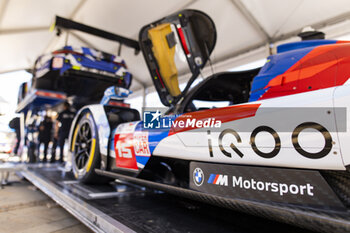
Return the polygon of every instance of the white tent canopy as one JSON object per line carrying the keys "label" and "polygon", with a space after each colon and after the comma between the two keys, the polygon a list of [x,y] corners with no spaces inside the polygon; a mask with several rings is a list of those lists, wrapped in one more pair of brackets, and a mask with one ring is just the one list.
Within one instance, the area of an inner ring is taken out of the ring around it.
{"label": "white tent canopy", "polygon": [[[175,0],[83,0],[0,0],[0,73],[31,68],[39,55],[61,47],[66,43],[67,37],[64,33],[58,38],[55,33],[48,30],[56,15],[67,18],[127,37],[137,40],[140,28],[145,25],[164,16],[185,8],[201,10],[206,13],[214,20],[217,30],[217,43],[211,58],[215,71],[226,70],[239,65],[266,57],[269,53],[271,44],[276,45],[282,41],[297,40],[296,36],[303,27],[310,25],[317,29],[323,30],[328,38],[333,38],[350,32],[350,5],[348,0],[284,0]],[[126,61],[130,71],[134,74],[133,90],[139,90],[153,85],[141,54],[135,55],[134,50],[123,46],[121,55]],[[70,32],[68,38],[68,44],[75,46],[83,46],[94,47],[110,53],[116,54],[119,47],[118,43],[99,38],[79,32]],[[204,69],[204,75],[210,73],[208,69]]]}

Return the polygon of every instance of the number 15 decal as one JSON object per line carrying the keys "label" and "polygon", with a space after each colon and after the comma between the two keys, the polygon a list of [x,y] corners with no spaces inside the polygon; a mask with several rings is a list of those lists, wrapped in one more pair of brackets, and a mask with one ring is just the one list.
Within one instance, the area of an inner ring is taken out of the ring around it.
{"label": "number 15 decal", "polygon": [[114,140],[114,145],[116,157],[116,166],[118,167],[132,169],[138,169],[135,155],[133,145],[133,133],[123,133],[119,134],[116,134]]}
{"label": "number 15 decal", "polygon": [[118,157],[128,158],[132,158],[132,149],[130,147],[130,143],[127,142],[117,141],[116,146],[117,147],[115,147],[118,152]]}
{"label": "number 15 decal", "polygon": [[[297,126],[293,131],[291,135],[291,139],[294,149],[301,155],[307,158],[314,159],[319,159],[324,157],[329,154],[332,148],[332,139],[331,135],[327,129],[323,126],[317,123],[313,122],[306,122]],[[280,138],[278,134],[275,130],[270,127],[266,126],[259,126],[253,130],[250,136],[250,142],[252,150],[259,156],[267,159],[272,158],[278,155],[280,151],[281,147],[281,142]],[[324,146],[321,151],[313,153],[309,152],[305,150],[300,146],[299,139],[299,134],[306,129],[314,129],[318,131],[323,135],[325,142]],[[272,151],[267,153],[260,151],[255,142],[256,136],[261,132],[265,132],[270,133],[273,137],[275,142],[274,147]],[[232,153],[224,148],[223,143],[223,139],[225,135],[229,134],[234,136],[237,143],[241,143],[242,141],[239,133],[232,129],[224,129],[220,134],[218,139],[218,143],[220,151],[226,156],[232,158]],[[209,152],[210,157],[214,157],[213,153],[211,131],[209,130],[207,131]],[[232,141],[229,146],[235,154],[236,154],[243,159],[244,155]]]}

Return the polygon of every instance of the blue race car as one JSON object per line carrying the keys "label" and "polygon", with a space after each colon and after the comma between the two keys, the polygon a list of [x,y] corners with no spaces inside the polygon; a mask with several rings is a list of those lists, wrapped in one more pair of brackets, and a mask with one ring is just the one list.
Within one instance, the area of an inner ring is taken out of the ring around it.
{"label": "blue race car", "polygon": [[35,63],[33,72],[33,76],[30,87],[28,87],[28,92],[32,89],[36,89],[61,92],[65,93],[68,97],[75,96],[81,99],[81,102],[88,103],[98,102],[102,98],[104,90],[108,87],[113,85],[125,88],[129,88],[131,84],[132,76],[128,71],[124,60],[117,56],[93,49],[84,47],[76,48],[70,46],[66,46],[61,49],[52,52],[52,53],[43,55],[38,58]]}

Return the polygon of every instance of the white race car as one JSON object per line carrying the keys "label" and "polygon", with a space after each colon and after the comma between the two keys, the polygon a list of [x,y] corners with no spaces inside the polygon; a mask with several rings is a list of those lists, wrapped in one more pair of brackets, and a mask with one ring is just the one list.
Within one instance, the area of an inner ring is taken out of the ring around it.
{"label": "white race car", "polygon": [[[123,179],[175,194],[267,217],[321,231],[350,231],[349,211],[350,203],[350,174],[347,170],[350,164],[350,138],[348,109],[350,104],[350,42],[321,39],[322,33],[308,33],[308,40],[280,45],[276,54],[269,56],[265,65],[261,69],[213,74],[188,92],[189,88],[208,60],[216,41],[216,33],[213,21],[204,13],[192,10],[184,10],[143,27],[140,32],[139,43],[162,103],[170,108],[162,117],[160,111],[144,111],[142,122],[137,111],[124,106],[98,105],[86,106],[77,114],[70,133],[70,145],[73,169],[76,178],[86,183],[107,181],[106,177]],[[178,83],[178,74],[187,71],[193,74],[182,92]]]}

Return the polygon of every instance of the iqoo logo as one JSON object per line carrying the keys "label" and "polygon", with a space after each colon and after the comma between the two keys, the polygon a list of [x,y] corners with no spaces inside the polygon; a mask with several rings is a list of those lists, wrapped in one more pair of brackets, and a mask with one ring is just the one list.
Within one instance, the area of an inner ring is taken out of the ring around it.
{"label": "iqoo logo", "polygon": [[[297,126],[293,131],[291,135],[291,139],[293,146],[298,153],[307,158],[312,159],[319,159],[324,157],[329,154],[332,149],[332,139],[331,135],[327,129],[323,126],[317,123],[313,122],[306,122]],[[282,143],[280,137],[276,131],[270,127],[266,126],[259,126],[253,130],[250,136],[250,144],[253,152],[263,158],[269,159],[274,157],[278,155],[280,151]],[[306,129],[312,129],[316,130],[320,132],[324,138],[325,143],[323,148],[319,152],[313,153],[307,151],[302,148],[299,142],[299,136],[301,132]],[[218,143],[220,151],[227,157],[231,158],[234,153],[238,155],[241,159],[245,156],[234,143],[235,142],[231,142],[229,146],[232,150],[225,150],[223,143],[223,139],[225,135],[233,135],[236,140],[238,145],[243,142],[238,132],[232,129],[224,129],[220,134],[218,138]],[[264,152],[259,149],[256,144],[255,140],[257,135],[262,132],[266,132],[272,135],[275,143],[273,150],[270,152]],[[214,157],[211,132],[210,130],[207,131],[208,141],[208,145],[209,153],[210,157]]]}

